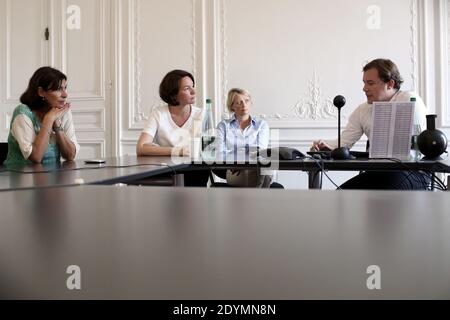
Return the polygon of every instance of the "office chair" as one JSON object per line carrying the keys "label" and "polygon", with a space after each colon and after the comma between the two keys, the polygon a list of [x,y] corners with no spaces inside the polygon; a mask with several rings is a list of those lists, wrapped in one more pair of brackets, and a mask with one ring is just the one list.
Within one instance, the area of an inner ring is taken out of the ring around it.
{"label": "office chair", "polygon": [[6,142],[0,142],[0,165],[2,165],[6,158],[8,153],[8,143]]}

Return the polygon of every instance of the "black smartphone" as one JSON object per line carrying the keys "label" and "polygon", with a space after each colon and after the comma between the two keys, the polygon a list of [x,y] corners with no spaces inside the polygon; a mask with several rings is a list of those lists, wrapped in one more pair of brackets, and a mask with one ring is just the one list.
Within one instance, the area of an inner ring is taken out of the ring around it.
{"label": "black smartphone", "polygon": [[106,160],[102,159],[89,159],[84,161],[86,162],[84,163],[89,164],[102,164],[106,162]]}

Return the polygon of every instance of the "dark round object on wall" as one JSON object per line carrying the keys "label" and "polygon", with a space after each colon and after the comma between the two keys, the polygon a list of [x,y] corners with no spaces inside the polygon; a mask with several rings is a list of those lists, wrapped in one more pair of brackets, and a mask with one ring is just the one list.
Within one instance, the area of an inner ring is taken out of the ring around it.
{"label": "dark round object on wall", "polygon": [[435,120],[438,115],[432,114],[434,115],[427,115],[427,129],[420,134],[417,139],[417,143],[420,151],[425,157],[425,159],[434,159],[438,158],[441,154],[445,152],[447,147],[447,138],[443,132],[435,128]]}

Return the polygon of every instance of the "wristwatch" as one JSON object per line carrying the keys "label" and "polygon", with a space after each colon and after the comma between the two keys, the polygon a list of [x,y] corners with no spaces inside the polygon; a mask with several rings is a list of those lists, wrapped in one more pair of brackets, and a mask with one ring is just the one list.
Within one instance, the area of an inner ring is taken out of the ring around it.
{"label": "wristwatch", "polygon": [[57,119],[55,122],[55,125],[53,127],[53,131],[56,133],[60,131],[63,131],[63,129],[62,125],[61,120]]}
{"label": "wristwatch", "polygon": [[58,126],[53,128],[53,131],[56,133],[60,131],[63,131],[63,127],[60,125]]}

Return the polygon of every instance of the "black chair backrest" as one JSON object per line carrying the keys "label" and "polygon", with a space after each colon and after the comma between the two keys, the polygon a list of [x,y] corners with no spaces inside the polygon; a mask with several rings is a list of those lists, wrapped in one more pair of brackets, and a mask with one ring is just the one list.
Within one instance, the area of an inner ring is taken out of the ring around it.
{"label": "black chair backrest", "polygon": [[2,165],[7,156],[8,150],[8,143],[6,142],[0,142],[0,165]]}

